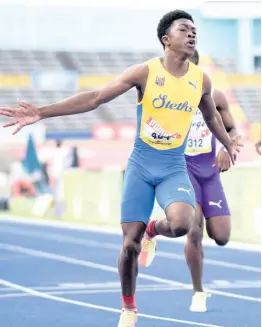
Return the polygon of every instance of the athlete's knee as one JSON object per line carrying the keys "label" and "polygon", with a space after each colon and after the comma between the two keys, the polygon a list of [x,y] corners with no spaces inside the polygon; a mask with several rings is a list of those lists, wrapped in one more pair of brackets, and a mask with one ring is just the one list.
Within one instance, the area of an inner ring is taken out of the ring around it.
{"label": "athlete's knee", "polygon": [[231,229],[230,221],[230,217],[226,216],[222,216],[220,217],[215,217],[208,220],[206,225],[208,234],[215,242],[216,244],[220,246],[224,246],[228,243],[230,239]]}
{"label": "athlete's knee", "polygon": [[185,203],[174,203],[169,206],[166,211],[167,217],[168,222],[169,220],[169,224],[170,234],[172,234],[174,238],[175,237],[180,237],[185,235],[190,231],[194,217],[195,213],[195,210],[190,206]]}
{"label": "athlete's knee", "polygon": [[123,251],[127,257],[131,257],[138,256],[141,251],[141,241],[140,243],[137,239],[129,237],[126,237],[123,244]]}
{"label": "athlete's knee", "polygon": [[189,241],[192,245],[196,247],[200,245],[202,241],[202,231],[200,226],[195,226],[191,228],[187,235],[188,243]]}
{"label": "athlete's knee", "polygon": [[137,222],[139,223],[130,223],[122,224],[123,236],[124,238],[122,252],[124,252],[126,256],[130,257],[131,256],[138,256],[141,250],[141,241],[145,231],[146,227],[147,226],[143,223]]}
{"label": "athlete's knee", "polygon": [[216,244],[220,246],[224,246],[228,243],[230,239],[230,235],[228,234],[224,235],[218,236],[213,236],[213,238]]}
{"label": "athlete's knee", "polygon": [[174,215],[173,217],[172,214],[169,218],[170,226],[170,231],[174,237],[180,237],[186,235],[190,231],[191,227],[191,218],[185,215],[181,214],[178,216]]}

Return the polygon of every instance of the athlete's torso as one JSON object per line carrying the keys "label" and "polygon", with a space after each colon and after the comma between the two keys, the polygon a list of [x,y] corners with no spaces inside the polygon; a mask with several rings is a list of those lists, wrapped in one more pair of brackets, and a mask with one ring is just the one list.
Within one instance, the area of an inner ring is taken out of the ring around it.
{"label": "athlete's torso", "polygon": [[155,58],[147,62],[149,72],[145,89],[142,101],[137,104],[137,132],[135,142],[134,150],[131,156],[130,160],[139,160],[145,164],[150,162],[150,166],[158,165],[159,168],[170,165],[185,166],[184,152],[186,147],[188,134],[192,119],[197,109],[202,96],[203,73],[198,67],[189,62],[188,72],[182,78],[177,78],[173,76],[165,70],[159,58]]}

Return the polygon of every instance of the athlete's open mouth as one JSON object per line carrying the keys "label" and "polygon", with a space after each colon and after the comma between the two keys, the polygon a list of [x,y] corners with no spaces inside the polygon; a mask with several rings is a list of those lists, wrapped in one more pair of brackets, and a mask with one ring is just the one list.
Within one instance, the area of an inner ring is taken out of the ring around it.
{"label": "athlete's open mouth", "polygon": [[186,41],[186,46],[193,47],[194,47],[196,43],[194,39],[189,40],[187,43]]}

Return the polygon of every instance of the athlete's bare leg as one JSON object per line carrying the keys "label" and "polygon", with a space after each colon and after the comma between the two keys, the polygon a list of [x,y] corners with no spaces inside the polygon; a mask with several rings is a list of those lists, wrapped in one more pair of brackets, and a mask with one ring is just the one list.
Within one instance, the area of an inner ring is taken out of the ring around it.
{"label": "athlete's bare leg", "polygon": [[203,270],[203,259],[204,255],[202,243],[203,233],[203,215],[201,206],[197,203],[195,218],[193,222],[192,227],[187,236],[187,241],[185,245],[185,253],[186,259],[191,275],[193,286],[194,292],[203,292],[202,280]]}
{"label": "athlete's bare leg", "polygon": [[229,216],[217,216],[206,219],[206,227],[209,237],[215,241],[217,245],[222,246],[226,245],[228,242],[230,238],[231,230],[231,217]]}
{"label": "athlete's bare leg", "polygon": [[145,231],[146,227],[145,223],[139,222],[134,222],[130,223],[122,223],[123,237],[123,244],[121,253],[119,258],[119,262],[118,266],[121,283],[123,300],[123,308],[131,309],[135,309],[135,302],[134,297],[136,285],[136,279],[138,272],[138,256],[141,250],[141,241]]}
{"label": "athlete's bare leg", "polygon": [[171,238],[181,237],[187,234],[191,228],[195,215],[195,210],[192,206],[187,203],[183,202],[174,202],[167,207],[165,211],[166,215],[166,218],[159,220],[154,220],[150,221],[146,229],[142,244],[142,249],[141,253],[139,257],[139,264],[146,267],[150,265],[155,257],[156,247],[156,241],[155,236],[160,235]]}
{"label": "athlete's bare leg", "polygon": [[166,210],[166,218],[162,219],[158,221],[154,224],[155,233],[158,235],[162,235],[167,237],[172,238],[180,237],[186,235],[189,231],[193,222],[195,213],[195,209],[190,205],[186,203],[182,202],[177,202],[169,205]]}

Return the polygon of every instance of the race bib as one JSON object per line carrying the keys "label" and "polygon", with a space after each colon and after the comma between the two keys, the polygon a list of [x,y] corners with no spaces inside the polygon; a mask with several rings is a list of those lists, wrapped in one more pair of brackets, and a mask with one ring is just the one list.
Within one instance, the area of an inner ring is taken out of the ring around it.
{"label": "race bib", "polygon": [[212,151],[212,134],[208,128],[203,118],[202,114],[200,110],[197,110],[196,114],[194,116],[188,138],[187,145],[185,153],[187,155],[192,156],[204,153],[208,153]]}
{"label": "race bib", "polygon": [[181,139],[181,135],[179,133],[169,134],[168,134],[156,120],[151,117],[150,116],[144,125],[143,134],[149,139],[147,139],[149,143],[154,144],[158,144],[170,146],[170,144],[171,146],[173,141]]}

